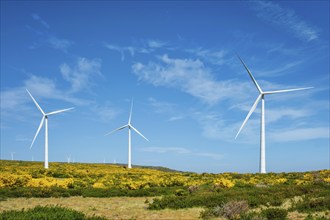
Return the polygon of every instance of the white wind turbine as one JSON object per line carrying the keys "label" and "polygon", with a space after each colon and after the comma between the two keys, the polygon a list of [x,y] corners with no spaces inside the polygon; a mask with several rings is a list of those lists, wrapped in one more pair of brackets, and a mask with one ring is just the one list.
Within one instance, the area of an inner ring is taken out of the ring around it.
{"label": "white wind turbine", "polygon": [[49,113],[45,113],[36,101],[30,92],[26,89],[26,90],[32,99],[35,104],[42,114],[43,116],[40,124],[32,142],[30,148],[31,149],[38,134],[40,130],[44,123],[45,121],[45,155],[44,168],[47,169],[48,169],[49,165],[48,167],[48,116],[51,115],[57,114],[63,112],[73,109],[74,108],[70,108],[59,110],[53,111]]}
{"label": "white wind turbine", "polygon": [[112,134],[112,133],[123,129],[127,127],[128,129],[128,168],[131,168],[131,129],[132,129],[142,137],[146,140],[149,141],[149,140],[140,133],[137,129],[132,126],[131,122],[132,110],[133,105],[133,101],[132,99],[130,113],[129,117],[128,124],[127,124],[112,131],[104,135],[106,136]]}
{"label": "white wind turbine", "polygon": [[261,116],[260,141],[260,165],[259,170],[260,168],[260,173],[266,173],[266,168],[265,147],[265,105],[264,96],[266,95],[278,93],[292,92],[293,91],[304,90],[314,88],[312,87],[301,88],[291,89],[282,90],[270,91],[263,91],[260,87],[250,71],[249,70],[241,58],[238,55],[238,57],[245,68],[254,84],[259,92],[259,95],[253,105],[246,117],[237,134],[235,138],[236,139],[249,118],[256,108],[261,98]]}
{"label": "white wind turbine", "polygon": [[11,153],[11,160],[14,160],[14,156],[15,152],[11,152],[10,155]]}
{"label": "white wind turbine", "polygon": [[71,163],[71,155],[67,156],[66,155],[67,161],[67,163]]}

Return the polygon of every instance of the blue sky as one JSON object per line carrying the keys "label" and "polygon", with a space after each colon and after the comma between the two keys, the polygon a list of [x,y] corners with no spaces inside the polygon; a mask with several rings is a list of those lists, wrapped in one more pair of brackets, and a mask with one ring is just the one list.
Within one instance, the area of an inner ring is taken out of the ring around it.
{"label": "blue sky", "polygon": [[260,105],[256,109],[236,141],[234,137],[259,93],[235,54],[240,54],[263,90],[272,90],[314,86],[314,89],[266,96],[266,150],[267,172],[281,172],[329,169],[329,1],[165,1],[54,1],[50,2],[30,1],[1,1],[1,159],[10,159],[13,151],[15,159],[44,161],[44,130],[41,131],[32,149],[29,148],[42,116],[24,89],[28,89],[46,112],[75,106],[74,110],[49,117],[49,161],[66,161],[69,156],[76,162],[116,163],[127,163],[127,129],[105,137],[104,134],[127,123],[131,99],[134,98],[132,124],[148,138],[150,143],[134,133],[132,137],[132,164],[162,166],[185,171],[206,172],[259,172],[259,143]]}

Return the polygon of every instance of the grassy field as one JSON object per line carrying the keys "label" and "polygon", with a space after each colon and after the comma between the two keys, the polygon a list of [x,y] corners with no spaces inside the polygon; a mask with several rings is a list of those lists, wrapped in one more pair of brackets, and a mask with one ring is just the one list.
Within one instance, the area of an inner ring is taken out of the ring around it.
{"label": "grassy field", "polygon": [[[307,172],[252,174],[224,173],[216,174],[205,173],[199,174],[188,172],[178,172],[164,168],[136,167],[129,169],[123,166],[106,164],[56,163],[50,163],[50,169],[44,169],[42,162],[6,161],[1,160],[0,165],[0,219],[11,210],[25,210],[21,216],[31,216],[36,219],[38,208],[27,212],[26,209],[48,205],[57,205],[79,211],[88,216],[102,216],[108,219],[208,219],[242,219],[246,220],[277,219],[294,219],[319,220],[330,219],[330,171],[326,170]],[[63,210],[64,215],[80,215],[69,210]],[[11,213],[13,220],[17,213]],[[54,210],[50,208],[46,213],[50,213]]]}
{"label": "grassy field", "polygon": [[[152,201],[152,197],[140,197],[136,198],[126,197],[100,198],[68,197],[70,198],[10,198],[5,201],[1,201],[0,212],[7,210],[19,210],[31,208],[38,206],[57,205],[64,207],[73,209],[84,213],[89,216],[100,216],[109,219],[148,219],[152,220],[157,219],[199,219],[200,213],[204,208],[191,208],[175,210],[169,209],[155,211],[146,209],[149,205],[145,204],[146,199]],[[294,211],[288,214],[288,219],[297,220],[302,220],[307,218],[308,214]],[[322,219],[322,215],[325,219],[330,219],[330,214],[325,212],[318,212],[313,214],[321,219]],[[288,207],[290,202],[283,204],[283,208]],[[227,219],[225,217],[216,219]],[[258,211],[259,208],[254,211]]]}
{"label": "grassy field", "polygon": [[58,205],[80,211],[90,216],[96,215],[105,217],[109,219],[148,219],[152,220],[157,219],[197,219],[202,208],[193,208],[177,210],[168,209],[157,211],[148,210],[145,203],[146,199],[152,200],[152,198],[139,197],[137,198],[123,197],[107,198],[94,198],[72,197],[67,198],[10,198],[5,201],[1,201],[0,212],[7,210],[18,210],[32,208],[38,205],[46,206],[47,205]]}

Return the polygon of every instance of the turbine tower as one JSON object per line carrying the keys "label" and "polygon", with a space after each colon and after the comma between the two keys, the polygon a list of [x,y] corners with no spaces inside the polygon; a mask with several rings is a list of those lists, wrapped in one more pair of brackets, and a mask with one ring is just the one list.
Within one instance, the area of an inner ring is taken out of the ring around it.
{"label": "turbine tower", "polygon": [[53,111],[49,113],[45,113],[36,101],[30,92],[26,89],[26,90],[35,104],[42,114],[43,116],[41,120],[41,122],[36,133],[32,142],[30,148],[31,149],[38,134],[40,130],[44,123],[45,123],[45,155],[44,168],[47,169],[48,169],[49,165],[48,167],[48,116],[51,115],[57,114],[63,112],[73,109],[74,108],[70,108],[59,110]]}
{"label": "turbine tower", "polygon": [[11,160],[14,160],[14,156],[15,152],[11,152],[10,155],[11,153]]}
{"label": "turbine tower", "polygon": [[292,92],[293,91],[304,90],[314,88],[312,87],[301,88],[291,89],[282,90],[270,91],[263,91],[251,73],[248,68],[240,57],[238,56],[239,59],[245,68],[254,84],[256,87],[259,93],[259,95],[253,105],[246,117],[237,134],[235,138],[236,139],[249,118],[256,108],[260,100],[261,100],[261,117],[260,126],[261,124],[260,131],[260,165],[259,169],[260,173],[266,173],[266,166],[265,141],[265,101],[264,99],[265,95],[273,94],[278,93]]}
{"label": "turbine tower", "polygon": [[104,135],[105,136],[112,134],[112,133],[123,129],[127,127],[128,129],[128,168],[131,168],[131,129],[133,130],[143,138],[148,141],[150,141],[140,133],[137,129],[132,126],[131,121],[132,111],[133,103],[133,99],[131,103],[130,113],[129,117],[128,124],[127,124],[116,129]]}

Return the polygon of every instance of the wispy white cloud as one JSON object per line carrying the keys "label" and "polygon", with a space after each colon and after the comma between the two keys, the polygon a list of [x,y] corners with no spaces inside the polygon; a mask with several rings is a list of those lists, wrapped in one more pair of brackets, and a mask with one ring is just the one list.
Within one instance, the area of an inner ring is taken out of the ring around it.
{"label": "wispy white cloud", "polygon": [[273,131],[268,135],[271,140],[275,142],[299,141],[304,141],[316,139],[329,139],[330,136],[330,132],[329,127],[315,127],[313,128],[299,128],[283,129],[275,131]]}
{"label": "wispy white cloud", "polygon": [[30,142],[33,140],[30,138],[28,138],[24,136],[20,135],[16,135],[15,140],[15,141],[20,142]]}
{"label": "wispy white cloud", "polygon": [[303,60],[300,60],[296,61],[290,62],[278,67],[274,68],[271,70],[258,70],[254,71],[256,72],[258,76],[270,76],[274,77],[279,76],[285,74],[289,73],[287,72],[289,71],[300,65],[304,62]]}
{"label": "wispy white cloud", "polygon": [[34,13],[32,14],[31,15],[31,16],[34,20],[38,22],[43,26],[48,29],[50,28],[50,25],[39,16],[38,14]]}
{"label": "wispy white cloud", "polygon": [[151,98],[151,96],[148,100],[150,105],[155,109],[156,113],[170,113],[170,114],[175,112],[176,105],[168,102],[160,101],[159,101],[154,98]]}
{"label": "wispy white cloud", "polygon": [[[77,98],[72,94],[84,89],[88,89],[93,84],[95,75],[101,75],[100,69],[101,67],[101,61],[97,59],[91,60],[84,58],[79,58],[76,64],[72,68],[67,64],[62,64],[60,67],[63,78],[71,83],[71,89],[61,89],[55,80],[50,78],[42,77],[31,74],[27,79],[23,81],[22,86],[15,87],[1,91],[1,112],[2,116],[13,116],[19,111],[26,111],[29,109],[28,105],[31,101],[26,91],[27,88],[37,99],[43,98],[61,100],[80,106],[89,104],[92,101],[85,99]],[[101,109],[100,117],[110,117],[110,112],[105,109]]]}
{"label": "wispy white cloud", "polygon": [[91,109],[98,117],[102,122],[108,122],[112,120],[113,119],[118,116],[119,112],[115,107],[109,104],[100,105],[94,104],[91,108]]}
{"label": "wispy white cloud", "polygon": [[277,122],[277,121],[281,120],[288,119],[292,120],[300,118],[308,117],[312,115],[313,115],[312,110],[313,109],[307,108],[302,108],[294,109],[296,108],[281,107],[283,108],[279,108],[267,109],[267,123]]}
{"label": "wispy white cloud", "polygon": [[175,104],[163,101],[156,100],[156,99],[151,97],[148,99],[149,103],[149,104],[154,110],[157,114],[164,114],[169,116],[169,117],[168,121],[173,122],[173,121],[177,121],[185,118],[182,113],[178,110],[178,106]]}
{"label": "wispy white cloud", "polygon": [[185,118],[184,116],[173,116],[169,118],[169,122],[170,120],[171,122],[181,120]]}
{"label": "wispy white cloud", "polygon": [[14,111],[18,109],[22,110],[23,109],[27,109],[25,104],[31,101],[28,96],[26,89],[28,89],[36,97],[47,98],[61,100],[77,105],[84,105],[88,103],[88,101],[82,99],[76,98],[70,95],[66,92],[58,88],[54,80],[47,78],[32,75],[24,81],[22,86],[9,89],[5,90],[1,92],[1,110],[5,112],[9,112]]}
{"label": "wispy white cloud", "polygon": [[71,41],[65,39],[61,39],[54,36],[50,36],[49,38],[48,36],[47,42],[49,46],[55,49],[61,50],[63,52],[67,52],[67,51],[74,43]]}
{"label": "wispy white cloud", "polygon": [[220,160],[224,158],[224,155],[223,154],[209,153],[194,153],[195,156],[203,157],[207,157],[212,159],[215,160]]}
{"label": "wispy white cloud", "polygon": [[[86,105],[91,102],[85,99],[76,98],[62,90],[57,87],[55,81],[50,79],[32,75],[24,81],[22,86],[12,88],[1,91],[0,95],[1,97],[1,114],[2,122],[1,126],[7,127],[11,125],[8,120],[27,121],[26,114],[31,112],[30,110],[35,107],[31,102],[31,98],[27,95],[26,88],[30,91],[39,103],[44,98],[48,99],[52,99],[64,101],[70,103],[74,106]],[[51,110],[44,106],[42,108],[46,111]]]}
{"label": "wispy white cloud", "polygon": [[230,121],[226,121],[221,114],[221,112],[217,112],[195,111],[197,112],[193,112],[191,116],[193,120],[197,121],[198,125],[199,124],[202,131],[202,135],[206,138],[210,139],[221,140],[229,142],[233,142],[234,140],[235,135],[239,127],[239,122],[234,123]]}
{"label": "wispy white cloud", "polygon": [[158,58],[159,62],[158,63],[150,62],[148,64],[136,63],[132,66],[133,73],[137,75],[139,79],[155,86],[164,86],[173,88],[177,88],[188,94],[194,96],[202,101],[211,105],[215,104],[221,100],[227,99],[230,97],[235,97],[236,94],[246,87],[244,83],[240,83],[230,80],[216,81],[211,74],[211,70],[206,67],[203,62],[198,59],[171,59],[168,55],[164,55]]}
{"label": "wispy white cloud", "polygon": [[104,43],[104,45],[107,49],[119,52],[121,55],[121,61],[124,61],[126,56],[124,55],[127,53],[129,53],[133,58],[137,53],[144,54],[149,54],[153,52],[157,49],[163,48],[163,47],[167,45],[167,43],[162,41],[154,40],[148,40],[145,44],[144,46],[119,46],[114,44]]}
{"label": "wispy white cloud", "polygon": [[101,76],[101,61],[100,59],[96,59],[90,60],[86,58],[79,58],[76,64],[72,67],[65,63],[61,65],[60,66],[60,71],[64,79],[71,83],[71,92],[75,92],[79,91],[83,89],[87,89],[93,84],[93,80],[92,79],[96,76]]}
{"label": "wispy white cloud", "polygon": [[[35,42],[32,42],[34,43],[28,47],[31,49],[37,49],[42,46],[47,46],[54,49],[59,50],[65,53],[67,53],[68,49],[75,44],[74,43],[74,42],[69,40],[58,37],[54,34],[49,31],[51,30],[42,30],[38,28],[34,28],[29,25],[24,26],[29,30],[31,31],[38,36],[39,40]],[[31,15],[33,19],[34,20],[38,22],[48,29],[50,29],[50,28],[49,24],[45,21],[37,14],[33,14]]]}
{"label": "wispy white cloud", "polygon": [[[199,125],[202,131],[203,136],[209,139],[221,140],[227,142],[253,143],[258,141],[260,129],[260,105],[251,116],[249,120],[243,129],[239,137],[235,140],[234,138],[243,122],[243,121],[251,107],[252,103],[248,104],[243,104],[235,107],[235,109],[241,111],[240,115],[241,120],[231,120],[226,112],[220,111],[215,112],[209,111],[195,111],[190,114],[193,120],[195,120]],[[283,104],[283,107],[271,107],[266,108],[266,124],[267,134],[271,134],[274,132],[278,141],[284,141],[288,138],[284,136],[282,140],[281,134],[283,129],[291,125],[297,125],[297,135],[300,130],[304,131],[304,127],[308,126],[310,122],[310,118],[322,111],[326,111],[330,108],[324,103],[317,103],[309,102],[309,100],[306,96],[301,99],[310,104],[299,103],[295,103],[294,107],[289,104]],[[283,103],[283,100],[273,100],[272,106]],[[295,140],[303,141],[306,137],[296,135]],[[289,129],[284,129],[294,134],[296,129],[292,127]],[[306,136],[310,138],[316,134],[315,131],[314,135]],[[313,134],[315,130],[311,130]],[[320,134],[324,134],[323,130]],[[277,139],[272,138],[272,141]],[[319,109],[316,111],[312,110]],[[318,122],[322,124],[323,122]]]}
{"label": "wispy white cloud", "polygon": [[195,152],[186,148],[176,147],[150,147],[146,148],[142,148],[141,150],[145,152],[159,153],[162,154],[176,154],[192,156],[205,157],[211,158],[211,159],[215,160],[219,160],[224,158],[224,155],[220,154],[205,152]]}
{"label": "wispy white cloud", "polygon": [[148,43],[149,48],[161,48],[167,45],[167,43],[162,41],[156,40],[149,40]]}
{"label": "wispy white cloud", "polygon": [[227,53],[225,50],[213,51],[206,49],[198,48],[196,49],[188,49],[187,52],[191,53],[200,58],[210,63],[218,65],[222,65],[225,63],[227,59],[225,57]]}
{"label": "wispy white cloud", "polygon": [[106,44],[104,44],[107,49],[116,51],[120,53],[121,55],[121,61],[124,61],[125,59],[125,53],[129,52],[128,53],[132,56],[134,56],[134,55],[137,49],[133,47],[122,47],[112,44],[104,43]]}
{"label": "wispy white cloud", "polygon": [[310,25],[299,17],[294,11],[286,8],[284,8],[279,5],[269,1],[252,1],[253,8],[251,8],[257,12],[257,16],[269,22],[279,26],[283,27],[293,34],[297,37],[303,40],[310,41],[317,39],[319,34],[316,28]]}
{"label": "wispy white cloud", "polygon": [[166,153],[183,154],[190,154],[191,152],[191,151],[185,148],[173,147],[149,147],[145,148],[142,148],[141,150],[146,152],[161,153]]}

